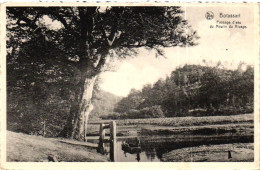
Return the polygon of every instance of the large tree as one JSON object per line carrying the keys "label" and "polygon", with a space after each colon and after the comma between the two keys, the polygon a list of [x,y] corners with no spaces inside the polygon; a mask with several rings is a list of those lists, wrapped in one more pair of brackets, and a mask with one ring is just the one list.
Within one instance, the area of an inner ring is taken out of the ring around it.
{"label": "large tree", "polygon": [[[105,69],[108,58],[115,57],[124,58],[136,54],[139,48],[154,49],[157,55],[163,55],[163,48],[179,46],[185,47],[194,45],[197,38],[196,32],[192,30],[188,23],[184,18],[183,12],[180,7],[7,7],[8,26],[8,53],[15,53],[21,51],[21,45],[33,39],[37,39],[45,41],[55,46],[55,57],[52,53],[50,60],[55,60],[66,64],[71,67],[76,68],[75,71],[76,78],[73,89],[75,93],[75,98],[71,106],[70,113],[68,116],[67,123],[62,131],[60,135],[66,137],[70,137],[81,140],[85,139],[88,117],[93,108],[91,101],[94,85],[98,75]],[[36,53],[38,49],[30,49]],[[53,26],[53,23],[57,24],[61,26]],[[41,61],[41,57],[36,58]],[[38,52],[37,56],[41,55]]]}

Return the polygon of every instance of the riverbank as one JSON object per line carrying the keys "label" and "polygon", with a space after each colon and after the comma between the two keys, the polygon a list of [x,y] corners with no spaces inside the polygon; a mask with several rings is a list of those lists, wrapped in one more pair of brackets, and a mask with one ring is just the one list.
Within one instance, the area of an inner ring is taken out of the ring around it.
{"label": "riverbank", "polygon": [[173,150],[169,152],[162,155],[162,157],[161,161],[170,162],[253,162],[254,160],[254,144],[252,143],[236,143],[232,144],[212,145],[203,145],[196,147],[190,147],[179,149]]}
{"label": "riverbank", "polygon": [[[148,156],[152,147],[156,151],[157,157],[163,161],[220,161],[216,159],[223,155],[221,161],[225,161],[229,149],[233,147],[231,154],[237,155],[242,159],[235,159],[235,155],[233,159],[228,159],[227,161],[251,161],[253,155],[252,148],[254,136],[253,114],[242,114],[244,115],[224,116],[194,117],[164,118],[148,119],[138,119],[116,120],[117,124],[117,134],[118,140],[124,140],[127,138],[139,137],[141,141],[142,149],[147,150]],[[84,146],[75,141],[68,139],[52,138],[48,138],[7,131],[7,161],[30,162],[47,162],[49,156],[54,157],[60,162],[97,162],[108,161],[108,157],[97,153],[96,149]],[[99,120],[88,126],[88,135],[99,135],[99,123],[108,121]],[[195,152],[196,150],[198,155],[194,154],[194,158],[178,157],[176,156],[184,152],[187,157]],[[93,140],[97,146],[98,138]],[[109,130],[107,130],[107,135],[109,134]],[[208,155],[213,155],[212,157]]]}
{"label": "riverbank", "polygon": [[53,159],[58,162],[103,162],[108,161],[107,157],[103,155],[97,153],[95,149],[78,145],[73,145],[59,142],[62,139],[56,138],[45,138],[41,136],[28,135],[20,133],[10,132],[12,131],[7,131],[7,161],[10,162],[47,162]]}
{"label": "riverbank", "polygon": [[[170,135],[183,134],[196,135],[200,134],[204,135],[213,134],[222,134],[227,133],[232,134],[237,133],[240,135],[253,135],[254,128],[253,123],[253,114],[240,114],[242,115],[222,116],[218,116],[196,117],[187,117],[165,118],[138,119],[115,120],[117,125],[117,136],[134,136],[139,135],[143,136],[150,135]],[[95,121],[90,121],[87,134],[91,136],[99,134],[99,123],[111,122],[108,120],[99,120]],[[106,132],[109,134],[109,131]]]}
{"label": "riverbank", "polygon": [[[229,124],[240,123],[244,122],[245,123],[249,123],[253,122],[254,116],[253,112],[249,114],[232,115],[228,116],[213,116],[193,117],[181,117],[161,118],[157,118],[137,119],[129,119],[115,120],[117,125],[119,126],[140,125],[148,125],[167,126],[173,126],[177,127],[184,126],[193,126],[204,125],[225,124]],[[109,122],[112,120],[92,120],[89,122],[90,124],[95,123],[102,123]]]}
{"label": "riverbank", "polygon": [[[117,136],[118,140],[123,141],[138,137],[140,140],[142,151],[140,154],[141,161],[152,161],[183,162],[181,161],[190,162],[199,162],[204,161],[208,162],[215,161],[215,162],[219,161],[223,162],[228,161],[234,162],[241,161],[253,161],[254,155],[253,151],[254,133],[254,127],[253,114],[241,114],[243,115],[220,116],[194,117],[161,118],[145,119],[136,119],[116,120],[117,126]],[[88,133],[90,136],[99,134],[99,123],[110,122],[108,121],[100,120],[89,126]],[[128,155],[130,161],[136,161],[136,155]],[[119,161],[126,161],[122,156],[124,152],[120,151],[119,147],[120,155]],[[229,150],[232,158],[228,158]],[[105,134],[109,135],[109,129]]]}

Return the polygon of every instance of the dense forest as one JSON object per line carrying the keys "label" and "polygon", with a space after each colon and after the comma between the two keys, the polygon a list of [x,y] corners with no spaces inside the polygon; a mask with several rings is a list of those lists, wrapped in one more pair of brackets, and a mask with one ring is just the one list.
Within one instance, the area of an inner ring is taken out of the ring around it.
{"label": "dense forest", "polygon": [[169,117],[190,116],[204,116],[227,115],[248,113],[253,112],[254,90],[254,70],[252,66],[247,66],[244,64],[240,64],[236,70],[225,70],[219,62],[217,65],[213,67],[196,65],[186,65],[171,72],[171,75],[165,79],[161,79],[152,85],[150,84],[144,86],[140,91],[132,89],[129,95],[121,100],[114,109],[114,113],[102,116],[102,118],[107,119],[143,118]]}

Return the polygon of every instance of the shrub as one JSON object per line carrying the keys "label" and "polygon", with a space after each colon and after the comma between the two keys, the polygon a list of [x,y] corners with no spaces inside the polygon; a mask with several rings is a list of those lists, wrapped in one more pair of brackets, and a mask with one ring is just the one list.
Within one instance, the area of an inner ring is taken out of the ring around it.
{"label": "shrub", "polygon": [[134,109],[130,109],[127,113],[127,115],[126,113],[127,118],[133,119],[142,118],[142,116],[139,110]]}
{"label": "shrub", "polygon": [[155,105],[151,107],[147,107],[140,110],[140,114],[142,115],[142,118],[160,118],[165,117],[160,105]]}
{"label": "shrub", "polygon": [[105,115],[100,116],[101,119],[114,119],[112,120],[116,119],[120,119],[120,114],[116,112],[112,112],[112,113]]}

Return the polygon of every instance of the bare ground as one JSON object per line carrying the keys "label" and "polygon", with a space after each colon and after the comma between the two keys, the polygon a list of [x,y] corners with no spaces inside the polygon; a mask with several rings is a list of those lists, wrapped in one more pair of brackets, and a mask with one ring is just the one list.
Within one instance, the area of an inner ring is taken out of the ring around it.
{"label": "bare ground", "polygon": [[39,136],[28,135],[24,134],[7,131],[7,161],[10,162],[44,162],[48,161],[48,156],[54,157],[60,162],[101,162],[108,161],[106,156],[97,153],[95,149],[87,147],[68,144],[59,142],[62,139],[50,138],[46,138]]}

